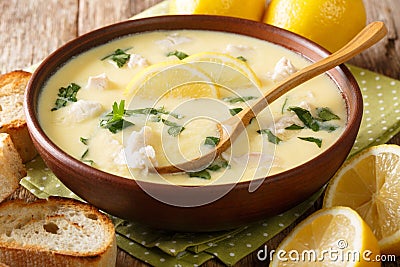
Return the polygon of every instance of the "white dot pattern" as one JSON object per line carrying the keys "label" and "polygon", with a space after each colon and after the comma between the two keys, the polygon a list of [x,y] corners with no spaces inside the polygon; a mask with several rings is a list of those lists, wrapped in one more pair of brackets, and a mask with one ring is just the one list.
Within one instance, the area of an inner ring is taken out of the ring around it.
{"label": "white dot pattern", "polygon": [[[400,127],[399,117],[395,115],[399,113],[400,82],[381,75],[355,67],[350,67],[350,69],[356,78],[361,88],[364,102],[364,108],[362,121],[357,139],[357,145],[353,146],[352,153],[355,153],[366,147],[386,142],[396,134]],[[358,145],[360,143],[363,145]]]}

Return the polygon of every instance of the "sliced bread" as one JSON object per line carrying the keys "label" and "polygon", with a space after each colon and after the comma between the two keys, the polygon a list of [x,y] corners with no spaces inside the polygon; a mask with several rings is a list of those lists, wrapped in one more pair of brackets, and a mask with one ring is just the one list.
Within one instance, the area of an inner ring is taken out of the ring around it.
{"label": "sliced bread", "polygon": [[17,189],[19,185],[19,181],[26,175],[26,171],[21,159],[12,141],[10,136],[6,133],[0,133],[0,202],[1,202],[13,193]]}
{"label": "sliced bread", "polygon": [[92,206],[75,200],[56,197],[52,197],[47,200],[43,200],[27,203],[22,200],[15,200],[4,202],[0,206],[0,261],[11,266],[27,266],[31,267],[38,266],[42,267],[53,266],[98,267],[102,266],[107,267],[115,266],[117,251],[115,229],[113,224],[109,217],[102,213]]}
{"label": "sliced bread", "polygon": [[31,73],[19,70],[18,70],[0,76],[0,133],[3,132],[10,134],[15,146],[21,157],[24,163],[29,161],[37,155],[37,152],[33,144],[28,131],[23,108],[23,100],[26,86],[31,76]]}

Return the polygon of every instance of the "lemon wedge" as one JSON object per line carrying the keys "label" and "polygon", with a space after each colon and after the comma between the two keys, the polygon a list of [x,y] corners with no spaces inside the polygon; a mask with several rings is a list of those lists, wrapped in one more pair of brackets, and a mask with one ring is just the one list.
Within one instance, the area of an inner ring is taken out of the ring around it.
{"label": "lemon wedge", "polygon": [[214,82],[226,87],[234,89],[237,88],[253,87],[254,86],[260,87],[261,83],[257,76],[251,68],[247,63],[228,54],[216,52],[202,52],[195,54],[191,55],[183,60],[185,62],[210,62],[216,64],[205,64],[203,65],[206,70],[202,70],[207,72]]}
{"label": "lemon wedge", "polygon": [[380,264],[376,259],[380,252],[378,242],[369,227],[357,213],[349,207],[339,207],[328,208],[317,211],[311,215],[295,227],[293,231],[283,240],[276,250],[270,265],[271,267],[286,266],[354,266],[380,266]]}
{"label": "lemon wedge", "polygon": [[372,229],[379,241],[382,253],[400,255],[400,150],[400,146],[396,145],[380,145],[369,148],[352,158],[339,169],[329,184],[324,199],[324,207],[330,207],[339,205],[351,207],[359,213]]}

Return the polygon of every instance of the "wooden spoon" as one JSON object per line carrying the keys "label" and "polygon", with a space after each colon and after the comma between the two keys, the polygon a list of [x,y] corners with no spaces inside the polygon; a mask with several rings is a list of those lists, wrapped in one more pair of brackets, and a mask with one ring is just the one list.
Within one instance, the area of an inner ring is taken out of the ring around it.
{"label": "wooden spoon", "polygon": [[239,113],[218,125],[220,136],[220,141],[215,149],[195,159],[185,162],[179,163],[175,165],[167,165],[154,168],[159,174],[168,173],[198,171],[206,168],[209,164],[213,162],[216,157],[229,148],[234,141],[250,122],[252,118],[256,116],[271,103],[290,90],[314,77],[323,73],[345,62],[376,43],[386,35],[387,30],[383,22],[373,22],[368,25],[357,35],[339,50],[323,59],[312,64],[296,72],[279,83],[261,97],[252,105]]}

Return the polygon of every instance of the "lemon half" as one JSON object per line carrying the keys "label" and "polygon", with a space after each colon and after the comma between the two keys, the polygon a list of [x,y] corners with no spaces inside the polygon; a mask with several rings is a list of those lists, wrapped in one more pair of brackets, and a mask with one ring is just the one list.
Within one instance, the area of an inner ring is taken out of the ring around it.
{"label": "lemon half", "polygon": [[380,145],[369,148],[352,158],[342,166],[332,179],[327,189],[324,199],[324,207],[330,207],[339,205],[351,207],[359,213],[372,229],[379,241],[382,253],[393,254],[400,255],[400,146],[396,145]]}
{"label": "lemon half", "polygon": [[274,267],[281,266],[346,266],[380,266],[379,262],[375,261],[375,257],[379,255],[379,246],[377,240],[369,227],[357,213],[350,208],[344,207],[334,207],[317,211],[311,215],[295,227],[293,231],[285,238],[277,248],[270,266]]}

